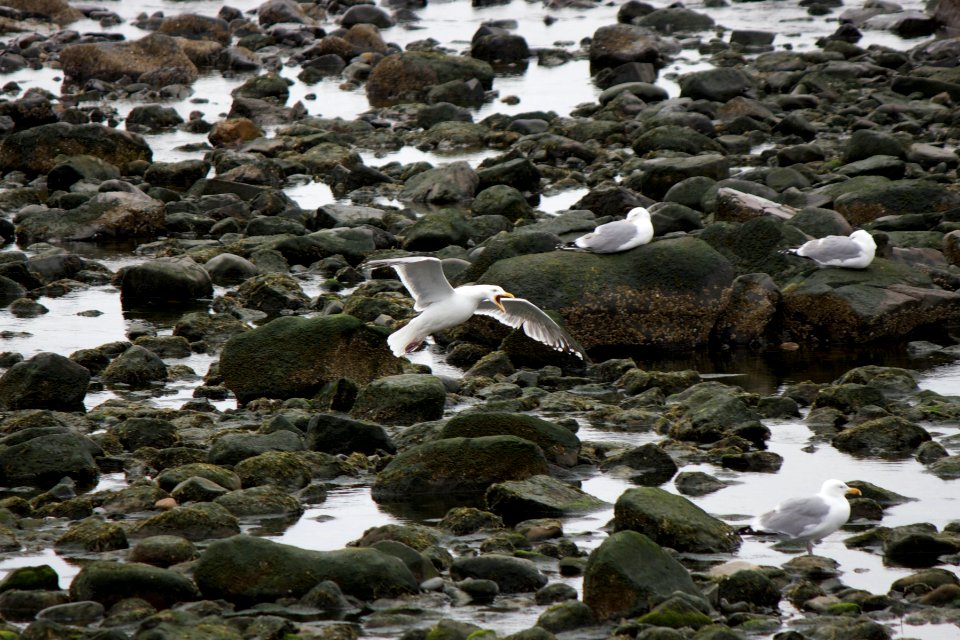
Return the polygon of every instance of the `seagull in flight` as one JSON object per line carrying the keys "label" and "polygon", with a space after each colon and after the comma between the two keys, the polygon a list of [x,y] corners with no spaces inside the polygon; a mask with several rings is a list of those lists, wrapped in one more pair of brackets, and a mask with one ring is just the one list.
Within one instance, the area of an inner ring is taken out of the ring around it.
{"label": "seagull in flight", "polygon": [[597,253],[613,253],[622,252],[650,242],[654,235],[654,231],[648,210],[642,207],[635,207],[629,211],[625,219],[610,222],[598,226],[591,232],[579,237],[571,243],[562,247],[569,250],[579,250]]}
{"label": "seagull in flight", "polygon": [[393,267],[401,281],[414,299],[414,309],[420,313],[405,325],[391,334],[387,340],[394,355],[400,357],[417,349],[429,335],[462,324],[475,314],[489,316],[510,327],[523,329],[526,335],[558,351],[574,354],[585,361],[589,361],[583,348],[542,310],[526,299],[517,298],[498,285],[466,285],[453,288],[443,274],[441,261],[435,257],[418,256],[366,261],[364,268]]}
{"label": "seagull in flight", "polygon": [[872,235],[864,230],[858,230],[847,236],[832,235],[809,241],[797,248],[786,251],[810,259],[822,267],[842,267],[856,269],[863,269],[869,266],[873,261],[877,247]]}

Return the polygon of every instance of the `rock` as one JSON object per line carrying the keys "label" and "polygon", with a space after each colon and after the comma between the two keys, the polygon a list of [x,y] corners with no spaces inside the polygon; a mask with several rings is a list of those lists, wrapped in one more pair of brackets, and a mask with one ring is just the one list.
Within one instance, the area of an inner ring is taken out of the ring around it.
{"label": "rock", "polygon": [[119,168],[121,172],[126,172],[128,165],[139,160],[149,161],[153,158],[150,148],[141,136],[96,124],[86,124],[74,125],[61,122],[34,127],[8,135],[0,144],[0,168],[5,172],[13,170],[25,171],[32,175],[48,173],[63,159],[59,156],[74,156],[87,155],[96,157]]}
{"label": "rock", "polygon": [[159,87],[170,84],[191,84],[198,78],[198,71],[175,38],[158,33],[152,33],[139,40],[128,42],[108,42],[73,44],[67,46],[60,53],[60,63],[66,76],[76,83],[81,85],[91,79],[115,82],[124,77],[143,82],[154,78],[152,86]]}
{"label": "rock", "polygon": [[371,548],[354,548],[329,551],[313,551],[242,535],[209,544],[195,565],[194,574],[198,586],[206,599],[222,598],[242,606],[271,602],[282,597],[298,598],[306,594],[322,580],[333,580],[346,595],[365,600],[396,597],[417,592],[417,582],[407,567],[397,558]]}
{"label": "rock", "polygon": [[77,155],[64,158],[51,168],[47,176],[47,186],[51,191],[62,190],[67,190],[78,181],[84,180],[95,183],[120,177],[120,170],[112,164],[92,155]]}
{"label": "rock", "polygon": [[728,485],[726,483],[706,473],[697,471],[691,472],[681,472],[676,475],[674,483],[680,493],[684,495],[697,496],[707,495]]}
{"label": "rock", "polygon": [[134,597],[143,599],[158,609],[168,608],[179,602],[190,602],[199,599],[200,594],[193,582],[182,575],[171,570],[138,563],[121,563],[105,561],[93,561],[84,565],[71,584],[70,595],[73,600],[90,600],[98,602],[109,608],[121,600]]}
{"label": "rock", "polygon": [[493,71],[487,62],[466,57],[448,55],[438,52],[407,51],[387,56],[374,67],[367,81],[366,93],[371,106],[387,106],[393,103],[417,101],[421,101],[430,87],[455,80],[469,80],[476,78],[486,90],[492,87]]}
{"label": "rock", "polygon": [[741,436],[760,447],[769,436],[769,430],[761,424],[759,414],[756,409],[746,404],[735,388],[713,382],[703,382],[670,397],[672,406],[665,417],[672,422],[668,432],[672,438],[703,443],[711,443],[728,436]]}
{"label": "rock", "polygon": [[494,483],[512,480],[521,480],[540,474],[548,473],[547,461],[539,447],[530,441],[512,436],[488,436],[476,438],[450,438],[425,443],[402,451],[378,474],[372,489],[373,498],[379,502],[409,500],[412,495],[433,496],[476,495],[483,493]]}
{"label": "rock", "polygon": [[157,105],[141,105],[133,108],[128,114],[125,125],[128,130],[144,133],[154,133],[173,128],[183,123],[183,119],[174,108]]}
{"label": "rock", "polygon": [[55,541],[54,546],[58,553],[68,554],[72,551],[103,552],[129,548],[128,541],[123,528],[112,522],[104,522],[102,518],[97,516],[91,516],[75,524]]}
{"label": "rock", "polygon": [[58,354],[44,352],[13,365],[0,376],[0,405],[4,410],[45,409],[64,411],[82,411],[84,399],[90,379],[90,372],[85,368]]}
{"label": "rock", "polygon": [[308,485],[313,477],[333,478],[341,472],[335,458],[321,454],[314,454],[319,460],[311,459],[301,454],[282,451],[267,451],[267,452],[245,459],[236,465],[235,470],[244,487],[274,485],[290,490],[299,490]]}
{"label": "rock", "polygon": [[630,62],[650,63],[658,67],[663,65],[663,55],[660,49],[660,40],[646,30],[632,25],[616,24],[601,27],[594,33],[590,43],[589,55],[592,76],[605,68],[615,68]]}
{"label": "rock", "polygon": [[498,184],[489,187],[479,192],[471,205],[471,210],[474,217],[486,215],[501,215],[514,222],[531,216],[532,208],[518,189],[504,184]]}
{"label": "rock", "polygon": [[89,439],[63,427],[29,427],[0,438],[0,481],[6,486],[32,486],[46,489],[54,486],[63,478],[68,476],[80,487],[91,487],[100,476],[92,453],[100,453],[99,447]]}
{"label": "rock", "polygon": [[763,345],[770,333],[770,327],[779,309],[782,297],[781,291],[770,276],[764,273],[753,273],[739,276],[733,281],[727,306],[717,320],[714,331],[716,339],[724,344],[739,345]]}
{"label": "rock", "polygon": [[629,469],[631,481],[638,484],[650,486],[656,486],[667,482],[676,474],[678,467],[669,454],[655,444],[647,443],[604,459],[601,464],[601,468],[607,470],[618,467],[624,467]]}
{"label": "rock", "polygon": [[518,65],[525,66],[530,55],[530,50],[525,39],[521,35],[494,33],[473,38],[470,55],[474,58],[486,61],[494,65]]}
{"label": "rock", "polygon": [[930,434],[920,426],[899,417],[887,416],[872,420],[844,429],[833,440],[833,445],[840,450],[857,455],[877,455],[887,457],[897,457],[911,454],[922,442],[930,440]]}
{"label": "rock", "polygon": [[214,538],[226,538],[240,533],[239,521],[225,507],[207,502],[199,502],[189,506],[180,506],[139,521],[130,531],[131,537],[148,537],[162,535],[178,535],[192,541],[202,541]]}
{"label": "rock", "polygon": [[254,140],[263,136],[263,132],[258,125],[248,118],[244,117],[232,117],[215,123],[208,135],[208,139],[214,147],[235,147],[249,141]]}
{"label": "rock", "polygon": [[129,562],[141,563],[164,568],[177,564],[194,560],[198,555],[196,546],[188,540],[182,537],[174,535],[160,535],[146,538],[138,542],[131,550],[128,558]]}
{"label": "rock", "polygon": [[834,209],[841,214],[854,226],[862,226],[884,216],[915,213],[941,212],[960,206],[960,195],[953,192],[936,183],[919,180],[878,180],[872,183],[867,183],[858,188],[844,190],[834,198]]}
{"label": "rock", "polygon": [[302,436],[291,431],[282,430],[269,433],[243,433],[225,434],[215,439],[208,453],[208,460],[213,464],[228,466],[233,466],[245,459],[258,455],[267,451],[301,451],[305,448]]}
{"label": "rock", "polygon": [[355,417],[379,423],[407,425],[419,422],[439,419],[443,414],[446,397],[446,390],[441,380],[435,376],[422,374],[403,374],[392,376],[386,376],[370,382],[360,391],[351,413]]}
{"label": "rock", "polygon": [[66,0],[4,0],[3,6],[28,14],[31,18],[40,18],[46,21],[50,21],[60,25],[66,25],[83,18],[83,14],[77,9],[70,6]]}
{"label": "rock", "polygon": [[350,7],[345,11],[340,20],[341,26],[347,28],[360,24],[372,24],[379,28],[388,28],[394,25],[393,19],[382,9],[369,5],[355,5]]}
{"label": "rock", "polygon": [[200,477],[205,478],[229,490],[241,489],[241,481],[237,474],[232,471],[207,463],[189,463],[165,469],[156,478],[158,486],[165,491],[171,491],[179,484],[192,477]]}
{"label": "rock", "polygon": [[311,417],[307,429],[307,449],[315,451],[321,451],[332,454],[349,454],[355,452],[359,452],[365,455],[373,455],[379,452],[396,453],[396,446],[381,425],[371,422],[354,420],[346,416],[330,413],[320,413]]}
{"label": "rock", "polygon": [[213,295],[213,284],[207,271],[188,257],[180,257],[160,258],[122,269],[120,273],[121,299],[124,308],[133,308],[146,305],[170,305],[195,303],[201,299],[210,299]]}
{"label": "rock", "polygon": [[13,568],[0,582],[0,593],[12,590],[42,590],[55,591],[59,589],[59,577],[55,570],[47,564],[42,565],[30,566]]}
{"label": "rock", "polygon": [[485,498],[488,509],[499,515],[507,522],[515,522],[533,517],[560,517],[589,512],[605,508],[608,504],[577,488],[546,475],[537,475],[526,479],[493,484],[486,491]]}
{"label": "rock", "polygon": [[283,273],[263,273],[246,279],[237,289],[237,294],[244,307],[258,310],[271,316],[276,316],[285,311],[305,308],[309,303],[309,299],[301,288],[299,282],[291,276]]}
{"label": "rock", "polygon": [[211,167],[210,163],[204,160],[192,159],[175,162],[156,162],[150,165],[144,174],[144,179],[154,187],[160,187],[182,192],[187,190],[199,180],[205,178]]}
{"label": "rock", "polygon": [[511,435],[526,439],[537,444],[552,463],[568,467],[576,465],[580,447],[580,440],[570,430],[538,417],[530,415],[494,412],[490,413],[462,413],[450,419],[440,432],[439,437],[444,438],[466,437],[471,438],[496,435]]}
{"label": "rock", "polygon": [[230,26],[227,21],[222,18],[189,13],[164,18],[157,29],[157,33],[194,40],[208,40],[217,42],[225,46],[230,43]]}
{"label": "rock", "polygon": [[634,20],[633,23],[643,27],[648,27],[665,34],[682,33],[692,33],[711,29],[714,25],[713,19],[706,15],[683,7],[668,7],[656,9],[645,15]]}
{"label": "rock", "polygon": [[428,170],[417,174],[407,180],[400,195],[401,200],[417,202],[426,202],[435,204],[452,203],[472,199],[479,184],[479,177],[466,161],[456,161],[442,167]]}
{"label": "rock", "polygon": [[[916,373],[910,370],[897,367],[885,367],[873,365],[866,365],[849,370],[836,381],[836,385],[868,385],[871,389],[878,390],[887,398],[898,399],[913,393],[919,390],[917,377]],[[879,404],[877,401],[872,404]]]}
{"label": "rock", "polygon": [[64,591],[54,590],[50,591],[11,589],[0,594],[0,611],[6,621],[21,622],[28,622],[34,620],[39,612],[49,607],[67,603],[70,599],[69,594]]}
{"label": "rock", "polygon": [[632,531],[620,531],[609,536],[589,556],[583,580],[583,600],[600,620],[607,620],[640,615],[649,611],[655,602],[678,592],[701,597],[688,572],[671,556],[645,535]]}
{"label": "rock", "polygon": [[277,24],[288,23],[310,24],[311,21],[301,6],[293,0],[267,0],[257,8],[258,23],[262,26],[265,27]]}
{"label": "rock", "polygon": [[474,232],[469,220],[460,212],[452,209],[446,209],[425,214],[404,230],[402,249],[409,251],[437,251],[452,245],[467,246]]}
{"label": "rock", "polygon": [[542,574],[534,563],[529,560],[496,554],[484,554],[479,556],[457,558],[450,568],[451,576],[456,580],[471,578],[475,579],[492,580],[498,585],[500,592],[505,594],[533,592],[547,584],[547,578]]}
{"label": "rock", "polygon": [[626,490],[617,500],[614,510],[614,526],[616,531],[632,530],[645,534],[653,541],[681,552],[706,553],[728,553],[740,547],[740,540],[733,528],[721,521],[710,516],[687,499],[654,487],[642,487]]}
{"label": "rock", "polygon": [[157,381],[163,381],[167,379],[167,369],[162,359],[151,351],[139,346],[133,345],[109,364],[100,375],[104,382],[112,384],[120,383],[137,387],[141,387]]}
{"label": "rock", "polygon": [[517,190],[531,192],[539,192],[541,175],[535,164],[526,158],[515,158],[508,161],[491,164],[481,168],[476,172],[479,180],[479,189],[484,190],[496,185],[504,185],[513,187]]}
{"label": "rock", "polygon": [[895,565],[911,567],[930,567],[941,562],[940,557],[960,553],[960,536],[938,533],[934,529],[932,532],[920,531],[915,527],[909,526],[895,528],[884,538],[882,548],[885,562]]}
{"label": "rock", "polygon": [[746,602],[761,607],[777,608],[781,598],[779,590],[770,578],[758,570],[741,570],[720,580],[718,587],[718,596],[730,603]]}
{"label": "rock", "polygon": [[235,393],[241,405],[260,397],[286,398],[293,397],[312,397],[331,381],[344,377],[362,384],[374,379],[399,372],[399,361],[391,356],[383,336],[351,316],[336,315],[309,319],[292,317],[279,318],[253,330],[233,337],[224,346],[220,361],[220,372],[227,387]]}
{"label": "rock", "polygon": [[230,492],[214,499],[214,503],[224,507],[237,518],[268,517],[274,518],[279,517],[296,517],[303,513],[303,508],[299,500],[282,489],[272,485],[261,485]]}
{"label": "rock", "polygon": [[725,102],[739,96],[747,95],[753,92],[755,88],[754,81],[744,72],[738,69],[730,67],[718,67],[711,69],[690,73],[680,78],[681,97],[686,97],[695,100],[701,99],[721,102]]}
{"label": "rock", "polygon": [[541,627],[552,633],[558,633],[575,630],[584,627],[596,625],[596,620],[591,609],[584,603],[577,601],[566,602],[552,606],[538,617],[537,626]]}
{"label": "rock", "polygon": [[[706,343],[723,305],[724,292],[733,280],[733,268],[726,260],[702,241],[692,238],[680,238],[655,242],[621,254],[599,255],[571,252],[555,252],[502,259],[492,265],[478,280],[482,283],[497,283],[516,296],[528,299],[544,309],[557,311],[571,334],[587,349],[625,345],[688,348]],[[665,277],[662,264],[672,264],[671,273]]]}
{"label": "rock", "polygon": [[716,181],[727,179],[729,175],[729,168],[728,161],[724,155],[706,153],[701,155],[690,157],[658,157],[641,161],[641,168],[643,172],[639,185],[644,195],[656,199],[664,198],[669,190],[675,185],[691,178],[706,178]]}
{"label": "rock", "polygon": [[[709,608],[706,602],[681,593],[672,596],[657,605],[648,613],[637,618],[637,623],[645,625],[653,625],[655,629],[660,630],[680,629],[685,627],[698,630],[709,625],[712,621]],[[648,640],[661,637],[653,634]],[[669,635],[659,640],[669,640]]]}
{"label": "rock", "polygon": [[114,191],[99,193],[76,208],[65,213],[57,210],[39,211],[23,219],[17,227],[18,242],[29,243],[44,241],[103,241],[138,238],[154,234],[164,228],[165,210],[163,203],[136,190],[132,192]]}

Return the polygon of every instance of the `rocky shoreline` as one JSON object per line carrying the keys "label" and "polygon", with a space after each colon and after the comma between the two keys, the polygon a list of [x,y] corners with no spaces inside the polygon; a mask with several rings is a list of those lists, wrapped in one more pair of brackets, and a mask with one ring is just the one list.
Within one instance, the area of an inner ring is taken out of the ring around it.
{"label": "rocky shoreline", "polygon": [[[168,334],[140,326],[124,339],[67,353],[0,353],[0,549],[9,554],[52,549],[82,566],[67,586],[49,565],[12,569],[0,583],[0,638],[354,639],[361,635],[427,640],[505,636],[498,629],[459,620],[456,611],[539,610],[536,625],[508,636],[514,640],[627,637],[650,640],[774,637],[780,640],[889,638],[899,622],[960,625],[960,521],[884,526],[884,510],[915,498],[858,478],[848,545],[914,571],[879,594],[845,586],[837,561],[814,554],[771,567],[738,560],[742,532],[694,503],[743,474],[777,474],[784,458],[767,447],[776,420],[803,420],[813,445],[866,459],[915,459],[949,487],[960,477],[960,398],[919,389],[915,372],[894,367],[858,366],[831,383],[801,382],[764,396],[687,371],[643,370],[623,350],[811,350],[823,345],[908,342],[912,352],[957,356],[950,331],[960,317],[959,65],[954,2],[942,2],[932,17],[878,5],[855,9],[810,2],[810,16],[842,11],[842,23],[811,52],[773,47],[774,32],[719,29],[706,10],[631,2],[577,46],[532,50],[506,19],[482,25],[463,56],[426,37],[401,49],[387,41],[387,29],[417,22],[418,2],[349,5],[269,0],[248,13],[225,6],[217,14],[141,15],[139,41],[69,29],[78,18],[117,25],[117,12],[57,1],[0,0],[0,70],[58,68],[65,79],[61,95],[9,85],[0,107],[0,237],[19,246],[0,253],[0,301],[18,319],[44,315],[43,299],[112,286],[126,311],[160,309],[180,315]],[[495,283],[549,311],[589,350],[593,363],[556,352],[484,317],[434,337],[463,377],[443,376],[391,354],[384,337],[413,313],[412,302],[390,270],[364,273],[363,261],[411,252],[437,255],[452,283]],[[423,523],[375,526],[344,548],[315,552],[256,536],[290,526],[344,479],[367,486],[377,504],[429,503],[432,514]],[[519,73],[534,60],[544,67],[588,59],[600,98],[566,115],[543,111],[473,118],[505,73]],[[364,89],[373,109],[352,120],[310,116],[277,70],[296,65],[303,83],[334,77]],[[607,255],[558,251],[557,246],[640,205],[651,210],[657,239],[626,253]],[[878,243],[878,258],[865,270],[819,269],[783,249],[865,227]],[[184,118],[162,101],[186,99],[201,73],[247,74],[223,119]],[[568,518],[612,508],[580,487],[583,479],[606,474],[630,478],[599,546],[564,533]],[[494,152],[481,162],[366,164],[360,154],[402,148]],[[150,135],[177,130],[207,135],[194,160],[154,161]],[[139,260],[116,271],[63,243],[130,244]],[[860,30],[872,27],[911,37],[948,33],[907,50],[858,46]],[[711,65],[678,78],[678,98],[656,85],[663,68],[693,50]],[[302,180],[324,181],[339,201],[307,210],[284,191]],[[194,398],[178,408],[156,407],[150,397],[181,380],[195,380]],[[552,215],[536,209],[542,195],[584,189],[571,209]],[[197,352],[217,357],[207,372],[195,372],[177,361]],[[624,435],[621,442],[580,439],[583,424]],[[84,400],[98,388],[126,394],[90,408]],[[125,487],[95,489],[103,475],[121,473]],[[141,103],[124,115],[110,105],[120,99]],[[631,434],[657,435],[656,442],[631,443]]]}

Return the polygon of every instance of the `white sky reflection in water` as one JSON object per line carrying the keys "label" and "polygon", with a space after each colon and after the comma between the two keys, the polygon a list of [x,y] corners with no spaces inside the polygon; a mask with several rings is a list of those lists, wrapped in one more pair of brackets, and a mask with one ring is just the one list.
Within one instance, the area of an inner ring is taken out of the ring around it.
{"label": "white sky reflection in water", "polygon": [[[736,524],[788,497],[814,493],[824,477],[869,481],[919,500],[888,509],[881,524],[888,526],[930,521],[939,528],[960,517],[958,483],[941,481],[912,459],[889,461],[856,459],[820,442],[813,452],[806,450],[811,433],[800,421],[768,422],[773,434],[768,448],[784,457],[784,465],[777,474],[734,474],[708,465],[686,466],[683,471],[699,470],[740,482],[693,501],[712,514]],[[466,51],[471,36],[484,20],[512,18],[531,47],[559,47],[572,51],[599,26],[613,23],[619,4],[604,4],[592,10],[554,9],[518,0],[507,6],[472,9],[464,2],[435,2],[417,11],[423,30],[399,26],[382,31],[385,40],[402,45],[432,36],[454,52]],[[124,319],[117,291],[112,287],[95,287],[58,298],[40,298],[50,312],[38,318],[19,319],[0,308],[0,351],[14,351],[29,357],[43,350],[64,354],[124,339],[130,320]],[[565,117],[578,104],[595,100],[600,91],[589,80],[588,62],[579,59],[554,68],[539,67],[534,59],[524,74],[497,77],[493,85],[500,97],[517,96],[521,101],[513,106],[496,99],[474,113],[475,122],[491,114],[551,110]],[[309,508],[303,518],[273,539],[312,549],[336,549],[359,537],[366,528],[402,520],[373,503],[365,486],[333,487],[326,502]],[[778,31],[775,48],[813,49],[815,39],[836,30],[835,17],[810,19],[802,7],[782,2],[748,2],[706,11],[727,29],[758,27]],[[881,556],[848,549],[841,543],[849,533],[843,530],[828,537],[816,552],[839,560],[844,584],[884,594],[892,581],[911,571],[883,566]],[[246,11],[260,5],[263,0],[197,0],[187,3],[163,0],[103,4],[122,15],[126,23],[107,29],[90,20],[72,26],[80,32],[119,32],[134,40],[147,34],[129,23],[140,12],[174,15],[187,12],[215,15],[224,4]],[[344,90],[338,78],[307,85],[294,81],[288,106],[301,99],[311,115],[350,119],[369,109],[363,88]],[[248,77],[223,78],[219,73],[206,73],[195,84],[188,100],[167,102],[185,119],[198,110],[214,123],[231,109],[231,91]],[[409,147],[381,154],[360,150],[365,164],[376,167],[391,162],[425,161],[438,164],[464,159],[473,166],[499,152],[488,150],[453,155],[428,152]],[[206,142],[206,136],[176,132],[147,136],[156,160],[171,161],[201,157],[203,152],[183,151],[180,146]],[[606,536],[601,529],[612,516],[612,509],[565,521],[565,530],[584,550],[597,546]],[[16,566],[50,563],[61,575],[61,586],[67,586],[79,568],[46,549],[41,554],[0,557],[0,575]],[[946,395],[960,395],[960,363],[924,369],[922,386]],[[495,614],[462,607],[448,611],[451,616],[485,617],[501,633],[531,626],[530,613]],[[768,540],[747,539],[735,558],[777,566],[791,557],[772,548]],[[661,73],[660,84],[674,97],[678,92],[674,74],[705,67],[696,49],[687,49]],[[2,79],[59,93],[61,71],[47,68],[4,75]],[[286,192],[302,206],[309,209],[334,200],[329,188],[319,181],[294,185]],[[584,480],[583,489],[611,503],[631,484],[606,473]],[[627,434],[601,431],[585,424],[578,435],[585,440],[619,440],[635,445],[661,439],[655,433]],[[585,191],[576,189],[542,196],[540,209],[553,214],[571,206]],[[935,640],[957,637],[955,626],[934,625],[920,628],[904,626],[903,635]],[[440,375],[461,376],[463,371],[442,362],[433,348],[413,354],[412,361],[430,365]],[[902,50],[913,45],[885,32],[866,31],[859,45],[882,44]],[[191,383],[167,385],[175,393],[152,399],[159,406],[179,407],[190,395]],[[188,364],[202,377],[212,358],[200,355],[167,362]],[[122,101],[112,103],[122,118],[140,102]],[[88,407],[111,397],[108,391],[88,395]],[[104,261],[113,269],[140,259],[127,257]],[[949,435],[957,432],[957,426],[928,426],[930,430]],[[299,68],[283,66],[282,75],[295,81]],[[103,315],[85,318],[77,313],[95,309]],[[919,0],[900,3],[907,9],[921,8]],[[702,2],[691,2],[687,7],[703,11]],[[232,401],[218,404],[221,409],[236,406]],[[545,16],[558,18],[552,25],[545,24]],[[170,326],[160,326],[159,333],[169,334]],[[704,33],[701,40],[708,41],[715,34]],[[102,484],[118,482],[111,475]],[[674,492],[672,482],[663,487]]]}

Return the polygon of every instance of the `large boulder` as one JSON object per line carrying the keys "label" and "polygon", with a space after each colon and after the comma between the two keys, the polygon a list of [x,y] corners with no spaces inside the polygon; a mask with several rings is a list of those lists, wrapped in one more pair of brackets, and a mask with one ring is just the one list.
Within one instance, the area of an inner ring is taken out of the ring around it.
{"label": "large boulder", "polygon": [[179,602],[188,602],[200,599],[200,592],[191,580],[176,571],[139,563],[123,563],[111,561],[94,561],[85,564],[70,585],[70,594],[73,601],[96,601],[108,607],[128,598],[139,598],[146,601],[158,609],[166,609]]}
{"label": "large boulder", "polygon": [[46,409],[66,411],[83,411],[83,404],[90,378],[90,372],[84,367],[61,355],[47,352],[43,352],[13,365],[0,378],[0,407],[4,410],[33,409]]}
{"label": "large boulder", "polygon": [[452,81],[478,79],[485,89],[492,88],[493,70],[487,62],[468,57],[449,55],[437,52],[406,51],[388,56],[379,62],[372,71],[367,81],[366,91],[369,102],[374,106],[384,106],[401,102],[423,102],[430,87]]}
{"label": "large boulder", "polygon": [[532,518],[543,517],[559,517],[590,512],[609,507],[607,503],[571,485],[546,475],[538,475],[524,480],[509,481],[492,485],[485,494],[485,500],[489,510],[500,516],[509,524]]}
{"label": "large boulder", "polygon": [[701,598],[700,593],[686,569],[648,537],[633,531],[620,531],[609,536],[588,558],[583,581],[583,601],[590,606],[596,616],[603,620],[632,617],[648,612],[655,604],[676,592],[680,592]]}
{"label": "large boulder", "polygon": [[391,355],[383,335],[352,316],[340,314],[315,318],[281,317],[253,330],[233,337],[224,346],[220,361],[220,372],[226,385],[237,397],[241,404],[260,397],[279,398],[312,397],[329,382],[346,377],[361,385],[379,377],[400,373],[400,361]]}
{"label": "large boulder", "polygon": [[960,294],[937,287],[928,274],[901,264],[878,258],[867,268],[862,270],[836,269],[820,269],[803,277],[798,277],[783,285],[783,326],[789,336],[800,342],[816,339],[827,342],[844,343],[862,343],[886,339],[898,339],[910,332],[928,326],[941,326],[960,317]]}
{"label": "large boulder", "polygon": [[157,86],[169,84],[190,84],[198,78],[198,70],[175,38],[158,33],[152,33],[139,40],[128,42],[107,42],[72,44],[64,48],[60,54],[60,63],[65,75],[79,85],[91,79],[113,82],[125,77]]}
{"label": "large boulder", "polygon": [[36,18],[62,25],[68,24],[84,18],[81,11],[70,6],[67,0],[3,0],[2,5],[22,13],[31,18]]}
{"label": "large boulder", "polygon": [[355,417],[381,423],[395,425],[406,425],[442,418],[446,397],[446,390],[441,379],[435,376],[426,374],[401,374],[393,376],[388,376],[372,381],[360,391],[352,411]]}
{"label": "large boulder", "polygon": [[413,575],[400,559],[369,547],[322,551],[309,550],[243,535],[211,543],[199,558],[194,569],[194,578],[204,596],[209,599],[224,599],[242,606],[274,601],[280,598],[300,598],[323,580],[333,580],[345,594],[364,600],[415,593],[418,587]]}
{"label": "large boulder", "polygon": [[0,144],[0,171],[21,170],[33,175],[46,174],[60,162],[60,156],[90,155],[99,158],[125,171],[129,163],[139,160],[152,161],[152,151],[141,135],[96,124],[83,124],[77,125],[60,122],[35,127],[8,135]]}
{"label": "large boulder", "polygon": [[146,305],[195,304],[201,300],[213,298],[213,284],[207,271],[187,256],[159,258],[123,269],[120,274],[122,303],[125,308]]}
{"label": "large boulder", "polygon": [[5,436],[0,441],[0,485],[9,487],[22,486],[31,486],[47,489],[54,486],[65,476],[69,476],[78,485],[84,487],[92,486],[100,475],[93,455],[100,448],[92,441],[65,427],[50,427],[28,428]]}
{"label": "large boulder", "polygon": [[452,203],[472,199],[479,185],[479,176],[466,161],[457,161],[441,167],[427,170],[413,176],[407,180],[399,197],[404,201],[425,202],[435,204]]}
{"label": "large boulder", "polygon": [[587,349],[628,345],[667,348],[690,348],[707,343],[716,320],[726,303],[725,293],[735,276],[732,264],[705,243],[690,237],[655,242],[623,253],[604,255],[570,252],[554,252],[519,256],[494,263],[480,278],[481,283],[495,283],[517,296],[529,299],[542,308],[558,312],[571,334]]}
{"label": "large boulder", "polygon": [[[873,176],[866,176],[874,179],[855,188],[845,189],[842,183],[833,188],[840,192],[834,200],[834,209],[841,214],[854,226],[861,226],[885,216],[918,213],[943,212],[960,206],[960,195],[945,185],[929,181],[915,180],[880,180]],[[832,188],[828,187],[823,191],[828,194],[834,193]]]}
{"label": "large boulder", "polygon": [[533,592],[547,584],[547,578],[531,560],[498,554],[483,554],[475,557],[462,557],[455,560],[450,568],[451,576],[456,580],[472,579],[479,580],[491,580],[497,583],[501,593],[512,593]]}
{"label": "large boulder", "polygon": [[740,545],[740,540],[734,529],[722,521],[711,516],[684,497],[673,494],[657,487],[640,487],[626,490],[617,500],[614,511],[614,526],[616,531],[632,530],[642,533],[658,544],[683,552],[702,553],[728,553],[736,550]]}
{"label": "large boulder", "polygon": [[757,410],[745,402],[739,389],[713,381],[698,383],[669,397],[670,409],[662,415],[670,424],[669,433],[671,438],[706,444],[714,442],[728,436],[740,436],[760,446],[769,436],[769,431],[760,421],[761,416]]}
{"label": "large boulder", "polygon": [[570,467],[576,465],[580,448],[579,438],[570,430],[533,415],[496,412],[480,413],[462,413],[450,419],[439,434],[440,438],[466,437],[471,438],[496,435],[512,435],[529,440],[540,446],[549,461],[559,465]]}
{"label": "large boulder", "polygon": [[662,45],[660,39],[648,30],[632,25],[620,24],[601,26],[592,36],[589,52],[591,73],[595,74],[604,68],[615,68],[627,63],[651,63],[658,67],[663,65]]}
{"label": "large boulder", "polygon": [[333,413],[320,413],[311,417],[307,425],[306,442],[308,450],[325,452],[332,454],[349,454],[355,452],[372,455],[380,451],[396,453],[396,446],[381,425],[371,422],[352,419],[346,416]]}
{"label": "large boulder", "polygon": [[521,480],[540,474],[548,474],[549,467],[541,449],[530,441],[512,436],[487,436],[475,438],[451,438],[433,441],[409,448],[399,454],[378,474],[372,489],[373,498],[379,502],[410,500],[412,496],[433,496],[482,495],[490,485],[511,480]]}
{"label": "large boulder", "polygon": [[162,229],[165,222],[165,207],[163,203],[137,190],[131,192],[125,191],[112,191],[99,193],[74,209],[66,212],[59,210],[38,211],[22,218],[17,227],[17,241],[24,244],[45,241],[107,241],[140,238],[154,235]]}

